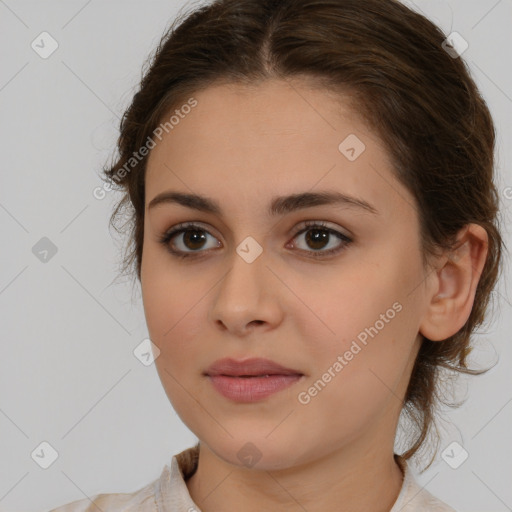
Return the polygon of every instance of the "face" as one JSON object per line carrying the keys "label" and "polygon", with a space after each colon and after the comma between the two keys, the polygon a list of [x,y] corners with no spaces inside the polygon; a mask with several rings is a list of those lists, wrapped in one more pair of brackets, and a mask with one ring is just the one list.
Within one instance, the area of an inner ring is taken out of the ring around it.
{"label": "face", "polygon": [[[392,443],[403,396],[419,345],[418,329],[426,306],[422,284],[426,278],[421,259],[418,217],[413,196],[394,178],[392,164],[381,141],[339,97],[299,82],[270,81],[258,86],[216,85],[193,96],[198,103],[158,140],[149,157],[146,178],[146,206],[141,282],[144,307],[150,338],[160,351],[155,363],[164,388],[179,417],[198,438],[225,461],[242,466],[240,452],[257,450],[260,468],[277,469],[304,463],[358,442]],[[303,375],[282,390],[255,401],[235,401],[219,393],[204,373],[213,362],[226,357],[235,359],[266,358]],[[156,197],[169,192],[202,195],[217,204],[219,212],[197,209],[172,200],[149,205]],[[352,199],[336,202],[283,201],[274,211],[269,210],[276,198],[307,193],[339,194]],[[182,231],[165,238],[166,234],[181,223],[193,223]]]}

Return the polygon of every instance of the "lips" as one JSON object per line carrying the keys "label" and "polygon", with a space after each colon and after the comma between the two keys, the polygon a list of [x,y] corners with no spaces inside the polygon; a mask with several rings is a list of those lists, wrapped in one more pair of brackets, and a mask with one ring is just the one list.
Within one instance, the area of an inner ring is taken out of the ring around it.
{"label": "lips", "polygon": [[298,370],[286,367],[268,359],[254,358],[243,360],[237,360],[228,358],[215,361],[204,373],[216,391],[233,402],[244,403],[259,402],[277,394],[304,379],[304,374]]}
{"label": "lips", "polygon": [[230,358],[224,358],[213,363],[203,374],[210,376],[217,376],[221,375],[235,377],[251,377],[273,375],[304,375],[299,370],[288,368],[268,359],[260,358],[252,358],[240,361]]}

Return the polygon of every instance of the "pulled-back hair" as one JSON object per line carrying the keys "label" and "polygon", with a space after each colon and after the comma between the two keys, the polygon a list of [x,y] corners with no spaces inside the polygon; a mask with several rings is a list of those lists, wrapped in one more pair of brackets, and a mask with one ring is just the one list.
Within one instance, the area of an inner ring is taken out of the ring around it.
{"label": "pulled-back hair", "polygon": [[491,115],[462,58],[450,55],[443,47],[446,35],[428,19],[394,0],[216,0],[177,18],[163,37],[143,74],[139,89],[122,118],[115,161],[104,170],[105,181],[125,192],[111,217],[111,224],[120,232],[115,224],[128,211],[129,242],[124,254],[122,272],[133,270],[140,281],[144,229],[146,156],[140,152],[162,121],[168,119],[174,109],[187,103],[193,95],[210,86],[225,83],[256,85],[270,79],[304,79],[351,102],[355,109],[383,141],[392,160],[396,177],[414,195],[420,226],[424,265],[440,249],[452,249],[458,231],[470,222],[484,227],[488,235],[488,254],[477,288],[472,310],[466,323],[457,333],[443,341],[423,340],[411,375],[402,410],[414,427],[404,459],[412,457],[435,430],[436,452],[439,442],[434,410],[443,397],[438,386],[442,369],[477,375],[487,370],[469,370],[466,359],[470,351],[470,336],[483,321],[499,273],[503,242],[498,227],[498,195],[493,181],[495,132]]}

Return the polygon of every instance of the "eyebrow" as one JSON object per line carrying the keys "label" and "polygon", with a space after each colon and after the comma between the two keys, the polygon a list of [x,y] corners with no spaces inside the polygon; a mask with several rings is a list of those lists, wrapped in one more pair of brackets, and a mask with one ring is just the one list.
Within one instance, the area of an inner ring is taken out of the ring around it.
{"label": "eyebrow", "polygon": [[[340,205],[362,209],[371,213],[378,215],[377,209],[367,202],[359,198],[354,197],[335,191],[322,191],[314,193],[307,192],[283,196],[274,197],[269,205],[268,214],[273,217],[283,215],[295,211],[316,206],[325,205]],[[148,206],[148,210],[160,205],[167,204],[179,204],[188,208],[221,216],[222,210],[218,202],[210,198],[202,196],[197,194],[172,191],[166,191],[154,197],[150,202]]]}

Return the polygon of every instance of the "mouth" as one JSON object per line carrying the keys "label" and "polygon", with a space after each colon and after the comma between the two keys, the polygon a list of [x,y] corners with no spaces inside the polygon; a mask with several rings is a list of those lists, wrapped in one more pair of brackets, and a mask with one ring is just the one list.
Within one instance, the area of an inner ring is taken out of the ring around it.
{"label": "mouth", "polygon": [[234,402],[248,403],[261,401],[289,387],[303,379],[303,374],[274,374],[252,375],[228,375],[219,374],[207,377],[214,389],[224,397]]}
{"label": "mouth", "polygon": [[212,385],[214,389],[224,397],[234,402],[254,402],[263,400],[291,386],[304,378],[304,373],[299,370],[286,367],[270,359],[256,358],[237,360],[230,358],[225,358],[215,362],[203,373]]}
{"label": "mouth", "polygon": [[226,358],[217,361],[210,366],[203,374],[211,377],[216,376],[221,376],[243,378],[263,377],[268,378],[272,376],[303,376],[302,372],[298,370],[286,367],[278,363],[268,359],[258,358],[254,358],[242,360],[237,360],[230,358]]}
{"label": "mouth", "polygon": [[[303,374],[281,374],[278,373],[274,374],[261,374],[249,375],[227,374],[217,374],[217,376],[229,377],[236,378],[266,378],[275,376],[294,375],[300,376]],[[211,376],[216,376],[214,375],[208,375]]]}

